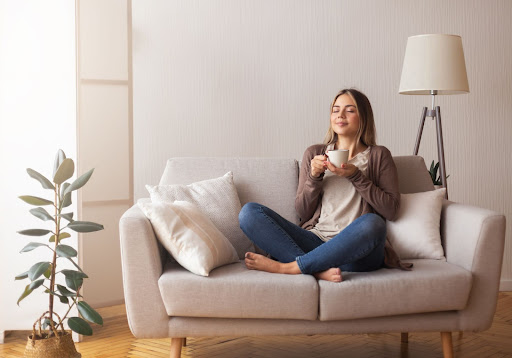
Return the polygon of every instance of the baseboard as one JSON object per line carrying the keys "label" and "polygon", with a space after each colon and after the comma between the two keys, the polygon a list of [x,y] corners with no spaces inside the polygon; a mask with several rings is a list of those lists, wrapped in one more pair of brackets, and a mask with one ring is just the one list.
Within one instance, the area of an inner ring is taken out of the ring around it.
{"label": "baseboard", "polygon": [[512,291],[512,279],[501,279],[500,282],[499,291]]}
{"label": "baseboard", "polygon": [[95,309],[96,309],[114,306],[125,304],[125,302],[124,298],[122,299],[108,300],[104,300],[96,302],[94,302],[90,305]]}

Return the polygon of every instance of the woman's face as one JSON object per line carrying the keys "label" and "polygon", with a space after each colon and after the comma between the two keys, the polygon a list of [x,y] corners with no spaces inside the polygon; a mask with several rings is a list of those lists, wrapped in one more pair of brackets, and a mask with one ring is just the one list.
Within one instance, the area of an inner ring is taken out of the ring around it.
{"label": "woman's face", "polygon": [[356,137],[358,130],[360,121],[356,105],[352,98],[347,93],[337,98],[332,108],[331,115],[331,126],[334,132],[340,136],[349,137]]}

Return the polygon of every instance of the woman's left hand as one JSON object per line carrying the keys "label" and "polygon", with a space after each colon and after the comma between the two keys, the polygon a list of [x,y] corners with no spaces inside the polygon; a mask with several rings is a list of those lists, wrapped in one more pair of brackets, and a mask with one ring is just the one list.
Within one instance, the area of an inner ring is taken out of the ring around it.
{"label": "woman's left hand", "polygon": [[355,165],[351,164],[342,164],[340,168],[335,167],[333,164],[328,161],[326,161],[327,169],[329,170],[336,175],[343,177],[348,177],[354,174],[358,169]]}

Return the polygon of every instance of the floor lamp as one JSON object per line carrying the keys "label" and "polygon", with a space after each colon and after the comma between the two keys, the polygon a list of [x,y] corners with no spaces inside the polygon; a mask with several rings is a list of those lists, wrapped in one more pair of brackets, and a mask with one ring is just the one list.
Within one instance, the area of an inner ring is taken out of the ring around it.
{"label": "floor lamp", "polygon": [[[435,96],[468,93],[469,89],[461,37],[456,35],[436,34],[428,34],[424,35],[412,36],[408,38],[403,65],[399,93],[409,95],[432,95],[432,107],[431,111],[424,107],[422,112],[413,155],[417,156],[426,116],[436,120],[438,157],[442,186],[447,189],[446,173],[440,107],[435,105]],[[448,200],[448,190],[445,196]]]}

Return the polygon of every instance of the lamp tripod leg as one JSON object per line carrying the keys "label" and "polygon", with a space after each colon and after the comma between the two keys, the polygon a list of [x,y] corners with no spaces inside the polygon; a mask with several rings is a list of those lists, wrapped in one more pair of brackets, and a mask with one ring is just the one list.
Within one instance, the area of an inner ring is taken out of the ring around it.
{"label": "lamp tripod leg", "polygon": [[445,198],[448,199],[447,179],[446,178],[445,164],[444,149],[442,132],[442,128],[440,111],[440,107],[438,105],[435,110],[436,114],[436,120],[437,138],[438,156],[440,165],[439,166],[442,185],[446,190]]}
{"label": "lamp tripod leg", "polygon": [[413,155],[417,155],[418,153],[420,144],[426,116],[427,111],[427,107],[424,107],[422,113],[418,130],[416,141],[414,150]]}

